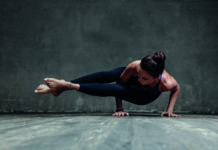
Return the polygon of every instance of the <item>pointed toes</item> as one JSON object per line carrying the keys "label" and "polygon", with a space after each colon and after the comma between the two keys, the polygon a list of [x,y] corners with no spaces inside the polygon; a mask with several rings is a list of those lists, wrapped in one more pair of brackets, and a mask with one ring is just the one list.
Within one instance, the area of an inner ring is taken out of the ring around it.
{"label": "pointed toes", "polygon": [[49,87],[47,85],[43,84],[40,85],[36,88],[34,92],[37,94],[44,94],[45,92],[45,94],[49,92]]}
{"label": "pointed toes", "polygon": [[56,80],[57,79],[51,78],[45,78],[44,81],[47,82],[52,82]]}

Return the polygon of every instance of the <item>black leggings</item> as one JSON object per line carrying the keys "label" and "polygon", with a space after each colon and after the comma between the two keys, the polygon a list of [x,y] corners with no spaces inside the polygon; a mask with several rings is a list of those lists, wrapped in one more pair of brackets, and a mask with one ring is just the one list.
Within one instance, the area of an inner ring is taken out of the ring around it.
{"label": "black leggings", "polygon": [[[85,93],[90,95],[99,96],[110,96],[117,97],[119,98],[138,105],[144,105],[149,103],[153,101],[160,96],[160,94],[156,95],[150,93],[142,89],[139,84],[137,80],[137,77],[131,76],[127,83],[123,84],[119,84],[119,80],[122,73],[125,69],[127,67],[119,67],[111,70],[93,73],[76,79],[71,81],[71,83],[76,83],[80,84],[80,87],[79,92]],[[115,84],[111,84],[112,82],[116,82]]]}

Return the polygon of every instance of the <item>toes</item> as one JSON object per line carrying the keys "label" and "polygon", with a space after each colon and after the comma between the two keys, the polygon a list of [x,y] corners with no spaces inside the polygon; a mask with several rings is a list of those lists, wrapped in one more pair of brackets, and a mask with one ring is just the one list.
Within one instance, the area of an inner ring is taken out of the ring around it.
{"label": "toes", "polygon": [[57,79],[51,78],[45,78],[44,80],[46,85],[50,87],[53,86],[51,84],[57,81]]}
{"label": "toes", "polygon": [[48,81],[47,81],[46,84],[48,85],[52,85],[50,84],[54,82]]}
{"label": "toes", "polygon": [[43,84],[42,84],[38,86],[34,92],[38,94],[45,94],[49,92],[49,87],[47,85]]}
{"label": "toes", "polygon": [[46,82],[46,84],[49,88],[53,88],[54,86],[54,82]]}
{"label": "toes", "polygon": [[44,90],[40,89],[36,89],[35,92],[37,94],[42,94],[42,91]]}
{"label": "toes", "polygon": [[37,90],[41,89],[42,88],[40,84],[36,89]]}
{"label": "toes", "polygon": [[39,89],[41,90],[35,90],[35,93],[38,94],[46,94],[45,90],[43,89]]}
{"label": "toes", "polygon": [[52,78],[45,78],[44,81],[47,82],[53,82],[57,80],[58,79]]}
{"label": "toes", "polygon": [[35,90],[35,93],[38,94],[46,94],[51,93],[51,90],[49,89],[42,89],[38,90],[39,89]]}
{"label": "toes", "polygon": [[43,89],[44,85],[43,87],[43,84],[39,85],[36,89],[36,90],[40,90]]}
{"label": "toes", "polygon": [[37,87],[36,90],[41,90],[43,88],[41,87]]}

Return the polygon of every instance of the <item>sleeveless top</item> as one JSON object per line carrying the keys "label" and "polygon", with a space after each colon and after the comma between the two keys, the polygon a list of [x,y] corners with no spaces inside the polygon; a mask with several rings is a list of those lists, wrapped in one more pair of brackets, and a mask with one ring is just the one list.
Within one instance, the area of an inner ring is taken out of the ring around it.
{"label": "sleeveless top", "polygon": [[155,86],[156,87],[151,87],[147,85],[141,85],[140,83],[138,80],[139,83],[142,87],[144,90],[156,95],[163,93],[159,91],[159,85],[161,81],[162,77],[162,73],[160,79],[158,82]]}

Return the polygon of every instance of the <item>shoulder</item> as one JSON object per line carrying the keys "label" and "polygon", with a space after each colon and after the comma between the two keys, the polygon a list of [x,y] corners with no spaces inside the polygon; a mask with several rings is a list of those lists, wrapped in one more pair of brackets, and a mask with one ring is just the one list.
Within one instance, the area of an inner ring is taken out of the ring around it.
{"label": "shoulder", "polygon": [[165,69],[164,72],[163,72],[160,86],[160,90],[163,92],[168,91],[172,91],[180,87],[179,86],[179,85],[174,77],[169,74]]}
{"label": "shoulder", "polygon": [[126,66],[131,69],[135,69],[138,68],[139,64],[140,65],[141,60],[136,60],[134,61],[128,64],[130,65]]}
{"label": "shoulder", "polygon": [[138,71],[137,71],[140,64],[141,60],[136,60],[130,63],[129,64],[127,67],[128,70],[131,70],[131,72],[134,72],[132,73],[137,74]]}

